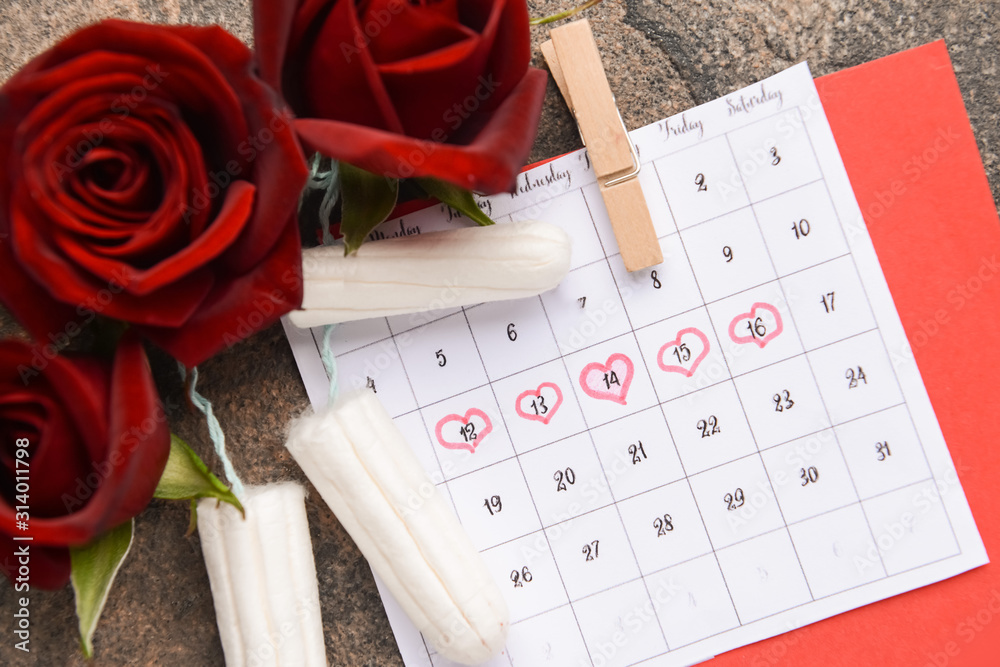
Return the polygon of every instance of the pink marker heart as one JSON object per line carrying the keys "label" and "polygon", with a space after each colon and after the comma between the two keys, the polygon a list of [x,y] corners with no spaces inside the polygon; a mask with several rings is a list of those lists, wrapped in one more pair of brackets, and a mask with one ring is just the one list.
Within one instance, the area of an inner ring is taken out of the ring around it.
{"label": "pink marker heart", "polygon": [[563,401],[563,395],[560,388],[555,383],[543,382],[535,389],[530,389],[523,392],[518,396],[515,407],[518,415],[525,419],[539,421],[543,424],[548,424],[554,416]]}
{"label": "pink marker heart", "polygon": [[752,343],[761,348],[782,333],[783,325],[781,315],[775,306],[766,303],[758,302],[752,305],[750,312],[739,314],[731,322],[728,330],[730,338],[738,344],[745,344]]}
{"label": "pink marker heart", "polygon": [[475,450],[491,432],[493,427],[489,416],[477,407],[467,410],[464,417],[457,414],[449,414],[438,421],[435,431],[436,438],[441,445],[447,449],[466,450],[474,454]]}
{"label": "pink marker heart", "polygon": [[[675,340],[665,344],[658,352],[657,361],[661,369],[667,372],[679,373],[690,378],[708,354],[710,347],[708,337],[699,329],[691,327],[679,331]],[[667,355],[672,355],[668,360]]]}
{"label": "pink marker heart", "polygon": [[604,400],[609,400],[624,405],[634,372],[633,362],[625,355],[618,352],[608,357],[606,363],[594,362],[586,365],[580,374],[580,383],[585,393],[594,398]]}

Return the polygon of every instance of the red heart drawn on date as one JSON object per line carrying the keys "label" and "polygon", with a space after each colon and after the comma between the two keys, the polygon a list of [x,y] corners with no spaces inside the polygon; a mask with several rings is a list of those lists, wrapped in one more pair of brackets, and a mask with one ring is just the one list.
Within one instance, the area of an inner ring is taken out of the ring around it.
{"label": "red heart drawn on date", "polygon": [[585,393],[594,398],[602,400],[609,400],[624,405],[634,372],[633,362],[625,355],[618,352],[608,357],[606,363],[594,362],[586,365],[580,374],[580,383]]}
{"label": "red heart drawn on date", "polygon": [[563,395],[561,389],[553,382],[543,382],[535,389],[530,389],[523,392],[518,396],[515,407],[518,415],[525,419],[538,421],[544,424],[548,424],[557,412],[563,401]]}
{"label": "red heart drawn on date", "polygon": [[477,408],[471,408],[463,416],[456,414],[449,414],[438,421],[435,431],[436,438],[441,445],[447,449],[464,450],[474,453],[476,449],[491,432],[493,427],[489,416],[483,411]]}
{"label": "red heart drawn on date", "polygon": [[690,327],[679,331],[675,340],[667,343],[658,351],[657,362],[661,369],[667,372],[679,373],[687,377],[691,377],[708,354],[710,348],[709,339],[703,332],[696,328]]}
{"label": "red heart drawn on date", "polygon": [[783,325],[781,315],[776,307],[767,303],[757,302],[752,305],[750,312],[739,314],[730,323],[728,332],[731,339],[738,344],[756,344],[760,349],[783,332]]}

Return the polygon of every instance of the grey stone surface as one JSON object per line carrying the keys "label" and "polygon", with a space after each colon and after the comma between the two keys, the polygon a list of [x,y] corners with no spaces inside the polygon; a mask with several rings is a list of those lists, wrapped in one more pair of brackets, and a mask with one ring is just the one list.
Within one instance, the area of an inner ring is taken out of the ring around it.
{"label": "grey stone surface", "polygon": [[[818,76],[940,38],[946,38],[995,198],[1000,194],[1000,37],[1000,4],[967,0],[947,3],[871,0],[787,3],[776,0],[627,0],[606,2],[588,13],[624,118],[630,129],[649,123],[763,78],[801,60],[808,60]],[[185,667],[223,664],[211,599],[197,535],[186,538],[187,510],[184,504],[156,500],[138,519],[136,544],[110,596],[95,641],[97,656],[92,665],[157,665]],[[203,365],[200,391],[212,400],[227,436],[234,464],[249,484],[304,477],[282,447],[288,421],[306,407],[307,400],[286,341],[277,325]],[[368,567],[343,529],[314,493],[307,502],[319,580],[330,665],[397,665],[402,664]],[[108,16],[159,22],[220,23],[245,41],[250,39],[249,0],[4,0],[0,6],[0,80],[7,78],[25,61],[77,27]],[[0,611],[0,665],[84,665],[77,648],[72,593],[67,590],[32,594],[32,653],[26,656],[12,649],[11,616]],[[169,406],[172,429],[189,441],[215,471],[221,468],[211,449],[204,421],[183,406],[180,381],[169,358],[151,352],[160,390]],[[567,109],[551,83],[532,161],[579,148],[579,138]],[[551,15],[574,2],[530,2],[532,16]],[[0,610],[12,609],[14,596],[9,586],[0,585]],[[17,333],[9,316],[0,310],[0,335]],[[535,45],[546,37],[545,28],[534,28]]]}

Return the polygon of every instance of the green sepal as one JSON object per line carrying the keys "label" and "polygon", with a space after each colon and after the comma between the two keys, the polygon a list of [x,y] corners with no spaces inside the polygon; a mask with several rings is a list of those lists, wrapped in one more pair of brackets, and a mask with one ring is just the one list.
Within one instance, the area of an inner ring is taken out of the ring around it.
{"label": "green sepal", "polygon": [[231,504],[244,514],[244,509],[232,491],[210,472],[203,462],[184,440],[171,433],[171,442],[169,458],[163,473],[154,493],[154,498],[167,499],[190,499],[192,503],[192,524],[197,520],[194,511],[196,499],[212,497]]}
{"label": "green sepal", "polygon": [[454,185],[445,181],[431,178],[415,178],[416,183],[428,194],[463,214],[480,226],[494,225],[494,221],[480,209],[471,192]]}
{"label": "green sepal", "polygon": [[121,524],[81,547],[70,547],[71,571],[71,581],[76,603],[76,613],[78,618],[81,647],[86,658],[93,657],[93,636],[114,579],[132,545],[134,533],[134,518]]}
{"label": "green sepal", "polygon": [[339,169],[341,186],[342,210],[340,231],[344,238],[346,255],[356,252],[374,228],[384,221],[396,205],[399,188],[398,179],[378,175],[342,162]]}
{"label": "green sepal", "polygon": [[190,516],[188,528],[185,534],[185,537],[191,537],[197,529],[197,505],[198,501],[195,499],[190,500]]}

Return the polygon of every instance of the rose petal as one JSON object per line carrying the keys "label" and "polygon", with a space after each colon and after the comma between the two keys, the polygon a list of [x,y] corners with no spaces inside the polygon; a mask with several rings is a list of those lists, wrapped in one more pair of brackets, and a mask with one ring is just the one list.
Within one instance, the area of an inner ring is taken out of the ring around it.
{"label": "rose petal", "polygon": [[467,145],[440,144],[338,121],[311,119],[295,120],[295,127],[303,141],[311,148],[369,171],[396,177],[428,176],[445,180],[463,188],[485,193],[493,193],[512,189],[518,172],[524,164],[534,140],[540,110],[547,82],[547,72],[530,68],[514,91],[507,97],[472,142]]}
{"label": "rose petal", "polygon": [[188,367],[196,366],[223,349],[228,348],[277,321],[281,315],[302,305],[301,246],[298,236],[296,219],[293,215],[288,220],[278,243],[267,257],[250,272],[226,284],[221,284],[212,292],[185,327],[173,329],[145,327],[139,328],[143,335]]}
{"label": "rose petal", "polygon": [[392,101],[382,82],[377,68],[367,47],[368,40],[359,23],[354,0],[338,0],[333,6],[318,34],[307,61],[303,65],[304,82],[324,81],[323,85],[308,85],[304,91],[307,114],[401,133],[404,131]]}
{"label": "rose petal", "polygon": [[[141,511],[149,502],[165,466],[169,451],[169,430],[145,354],[135,332],[127,332],[119,343],[112,368],[110,393],[107,404],[110,412],[107,458],[100,462],[101,481],[83,509],[57,518],[32,518],[31,534],[36,544],[47,545],[82,544]],[[0,501],[0,532],[14,533],[14,508]]]}
{"label": "rose petal", "polygon": [[80,315],[97,312],[104,316],[140,324],[159,326],[179,326],[188,320],[212,287],[214,278],[208,270],[202,269],[164,288],[158,296],[155,308],[151,308],[147,297],[131,294],[127,290],[131,280],[131,271],[124,267],[119,274],[104,282],[82,271],[48,245],[41,231],[33,225],[32,203],[23,193],[23,187],[12,208],[12,234],[8,243],[12,247],[17,264],[52,295],[61,301],[75,306]]}
{"label": "rose petal", "polygon": [[[63,547],[45,547],[38,545],[30,548],[30,573],[27,580],[30,586],[48,590],[55,590],[63,587],[69,582],[71,571],[69,551]],[[0,570],[14,583],[18,577],[19,561],[18,550],[24,546],[25,542],[15,542],[7,535],[0,535]]]}
{"label": "rose petal", "polygon": [[252,182],[262,184],[257,190],[253,214],[244,230],[225,253],[222,262],[227,270],[239,275],[248,272],[271,251],[280,234],[287,233],[286,225],[277,223],[287,219],[288,212],[297,210],[299,198],[308,175],[308,169],[289,114],[280,111],[281,105],[276,103],[277,94],[253,75],[247,57],[232,57],[237,50],[228,47],[227,43],[201,29],[189,29],[188,38],[213,58],[219,68],[243,93],[244,111],[248,125],[256,129],[253,142],[248,142],[243,152],[251,168],[234,173],[233,178],[249,176]]}
{"label": "rose petal", "polygon": [[458,20],[458,13],[454,1],[417,5],[399,0],[369,0],[359,21],[370,41],[369,49],[375,63],[384,64],[417,57],[455,45],[460,42],[478,37],[476,32],[462,25]]}
{"label": "rose petal", "polygon": [[298,0],[281,0],[272,2],[253,2],[253,21],[254,45],[262,79],[275,90],[281,90],[283,68],[289,37],[299,4]]}

